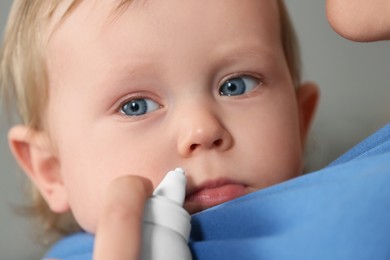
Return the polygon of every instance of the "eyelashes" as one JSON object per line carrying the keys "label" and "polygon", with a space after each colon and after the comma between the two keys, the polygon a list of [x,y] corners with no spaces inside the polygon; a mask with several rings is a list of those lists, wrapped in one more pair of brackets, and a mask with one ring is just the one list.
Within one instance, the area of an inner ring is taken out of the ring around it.
{"label": "eyelashes", "polygon": [[[218,86],[217,92],[219,96],[230,97],[234,97],[247,94],[259,87],[263,85],[263,81],[261,77],[257,76],[247,75],[235,75],[225,80],[220,84]],[[152,98],[148,95],[136,95],[126,99],[125,101],[121,102],[117,110],[121,114],[128,117],[137,117],[144,116],[157,110],[163,107],[160,102],[156,101],[156,98]]]}
{"label": "eyelashes", "polygon": [[141,116],[151,112],[155,111],[161,107],[158,103],[151,99],[147,98],[138,97],[138,98],[131,99],[121,104],[120,111],[123,114],[127,116]]}
{"label": "eyelashes", "polygon": [[249,92],[258,86],[262,84],[261,80],[252,76],[249,76],[245,75],[243,76],[239,76],[231,78],[227,80],[220,86],[219,90],[219,94],[222,96],[236,96],[245,94]]}

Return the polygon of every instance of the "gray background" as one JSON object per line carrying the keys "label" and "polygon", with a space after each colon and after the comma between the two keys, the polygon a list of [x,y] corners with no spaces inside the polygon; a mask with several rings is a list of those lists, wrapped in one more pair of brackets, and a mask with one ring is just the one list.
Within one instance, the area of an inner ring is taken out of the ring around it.
{"label": "gray background", "polygon": [[[359,141],[390,121],[390,84],[389,80],[390,70],[390,43],[384,42],[365,44],[347,42],[332,31],[327,23],[324,10],[325,0],[321,1],[304,0],[294,1],[286,1],[288,6],[300,40],[304,66],[304,79],[317,82],[321,88],[321,102],[313,128],[308,148],[308,168],[312,170],[318,169],[329,162]],[[13,208],[23,204],[23,191],[25,187],[26,180],[16,166],[8,150],[6,138],[8,126],[3,116],[0,123],[0,259],[38,259],[43,250],[38,244],[34,243],[33,229],[28,219],[15,214]],[[0,28],[2,33],[10,5],[12,0],[0,0]]]}

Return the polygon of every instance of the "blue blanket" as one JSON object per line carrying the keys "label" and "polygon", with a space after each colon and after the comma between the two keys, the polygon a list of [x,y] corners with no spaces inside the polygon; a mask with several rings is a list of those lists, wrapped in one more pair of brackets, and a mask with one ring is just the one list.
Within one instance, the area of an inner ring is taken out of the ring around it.
{"label": "blue blanket", "polygon": [[[264,259],[268,260],[281,259],[356,259],[390,259],[390,123],[322,170],[293,179],[206,210],[192,216],[192,229],[190,245],[194,259]],[[51,248],[46,257],[70,260],[92,259],[94,237],[85,233],[78,233],[63,239]]]}

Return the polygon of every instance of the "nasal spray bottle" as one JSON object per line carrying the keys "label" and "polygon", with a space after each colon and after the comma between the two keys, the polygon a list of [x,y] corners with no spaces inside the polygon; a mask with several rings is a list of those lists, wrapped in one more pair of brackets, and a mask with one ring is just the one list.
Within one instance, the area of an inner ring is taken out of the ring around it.
{"label": "nasal spray bottle", "polygon": [[169,171],[165,177],[155,190],[152,197],[146,203],[144,211],[143,228],[143,241],[141,255],[141,260],[190,260],[192,259],[188,244],[188,240],[191,228],[190,220],[191,218],[188,212],[182,207],[185,199],[186,178],[183,169],[178,168],[173,171]]}

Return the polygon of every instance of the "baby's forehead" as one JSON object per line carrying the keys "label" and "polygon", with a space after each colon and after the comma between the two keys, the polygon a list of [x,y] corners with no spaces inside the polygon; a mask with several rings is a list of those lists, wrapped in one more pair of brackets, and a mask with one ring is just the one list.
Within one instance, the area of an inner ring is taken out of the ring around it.
{"label": "baby's forehead", "polygon": [[[175,44],[175,41],[182,43],[179,47],[183,54],[191,53],[190,49],[183,49],[185,45],[194,47],[203,46],[209,50],[224,40],[223,46],[229,43],[240,45],[243,40],[251,41],[273,52],[280,52],[280,22],[278,16],[277,0],[247,0],[243,2],[239,0],[227,0],[223,2],[212,2],[200,3],[196,0],[187,0],[183,3],[179,0],[152,1],[108,0],[71,0],[58,9],[57,18],[60,23],[51,37],[47,51],[47,59],[55,63],[60,63],[67,59],[72,54],[77,56],[82,55],[96,47],[96,54],[102,56],[111,54],[122,46],[123,53],[134,59],[134,54],[139,56],[149,52],[161,52],[164,44]],[[60,52],[67,54],[60,58]],[[180,50],[170,49],[172,53]],[[152,42],[160,42],[154,46]],[[178,8],[183,11],[178,12]]]}
{"label": "baby's forehead", "polygon": [[[79,40],[76,34],[90,35],[99,36],[112,29],[112,25],[115,25],[118,20],[131,18],[144,16],[141,21],[137,23],[138,27],[143,27],[152,20],[156,23],[166,23],[160,26],[171,26],[173,31],[177,26],[172,22],[176,17],[180,18],[183,16],[176,9],[176,4],[181,7],[180,1],[174,0],[159,1],[135,0],[66,0],[57,5],[57,8],[53,14],[51,26],[48,31],[49,38],[48,44],[53,36],[59,30],[66,32],[65,36],[72,38],[75,42]],[[255,7],[259,17],[258,23],[254,23],[249,27],[256,27],[264,31],[269,35],[280,35],[280,26],[279,11],[277,7],[279,1],[273,0],[247,0],[244,2],[237,0],[226,0],[226,5],[225,3],[217,5],[217,7],[227,9],[222,11],[226,18],[226,27],[222,29],[221,34],[225,31],[240,30],[235,24],[231,27],[235,14],[231,6],[237,6],[239,10],[241,5],[251,6]],[[201,5],[199,4],[187,4],[196,10],[186,9],[187,15],[192,19],[182,20],[186,23],[181,27],[191,29],[193,29],[192,24],[201,23],[204,18],[199,16],[215,13],[215,10],[204,10],[198,11]],[[207,30],[207,27],[212,27],[216,24],[219,24],[221,19],[213,19],[203,28],[199,27],[194,29],[200,31]],[[125,26],[130,26],[135,27],[131,23],[127,22]],[[189,3],[198,1],[185,0]],[[216,7],[212,2],[210,7]],[[203,7],[207,9],[207,2]],[[171,24],[166,21],[171,19]],[[248,26],[244,24],[240,27]],[[62,27],[67,27],[63,31]]]}
{"label": "baby's forehead", "polygon": [[[87,4],[92,6],[98,1],[92,0],[62,0],[51,2],[47,1],[43,12],[44,16],[48,16],[49,22],[46,30],[49,37],[56,31],[59,26],[81,6],[79,5]],[[98,0],[101,2],[106,1],[111,10],[110,17],[106,17],[113,19],[117,16],[121,14],[128,6],[135,2],[139,2],[139,0]]]}
{"label": "baby's forehead", "polygon": [[[208,52],[216,46],[225,46],[236,43],[237,46],[243,45],[242,41],[251,41],[252,45],[261,45],[262,50],[266,49],[270,52],[281,52],[280,43],[280,22],[278,18],[278,9],[276,0],[248,0],[244,2],[237,0],[216,1],[200,3],[196,0],[187,0],[183,2],[179,0],[151,1],[134,1],[94,0],[80,1],[68,1],[68,6],[62,6],[62,11],[57,14],[59,18],[63,19],[52,35],[46,51],[49,62],[49,67],[56,63],[63,67],[63,62],[71,56],[86,55],[86,52],[92,52],[92,47],[96,49],[95,53],[101,57],[109,55],[118,55],[120,49],[122,55],[133,59],[138,56],[153,52],[163,53],[164,44],[172,46],[178,42],[181,44],[178,49],[168,49],[172,54],[181,51],[184,57],[193,51],[189,47],[197,48],[202,45]],[[131,6],[120,6],[124,3],[129,3]],[[189,46],[186,50],[184,46]],[[221,53],[225,51],[220,49]]]}
{"label": "baby's forehead", "polygon": [[[108,9],[107,16],[108,22],[112,21],[119,17],[128,7],[132,5],[136,5],[139,7],[145,7],[149,3],[153,3],[153,1],[147,0],[85,0],[59,0],[61,1],[47,2],[48,6],[48,11],[46,11],[51,19],[52,30],[49,30],[50,34],[51,34],[53,30],[82,5],[88,6],[86,7],[90,9],[90,12],[94,12],[94,7],[98,4],[104,4]],[[272,3],[276,6],[280,4],[278,0],[271,0]],[[263,5],[263,9],[269,8],[272,5]],[[162,5],[170,0],[166,1],[158,0]],[[254,2],[258,1],[260,2],[264,2],[264,0],[255,0]],[[240,4],[240,0],[232,0],[235,1]],[[278,11],[275,15],[280,15]],[[269,0],[265,0],[265,2],[269,1]]]}

